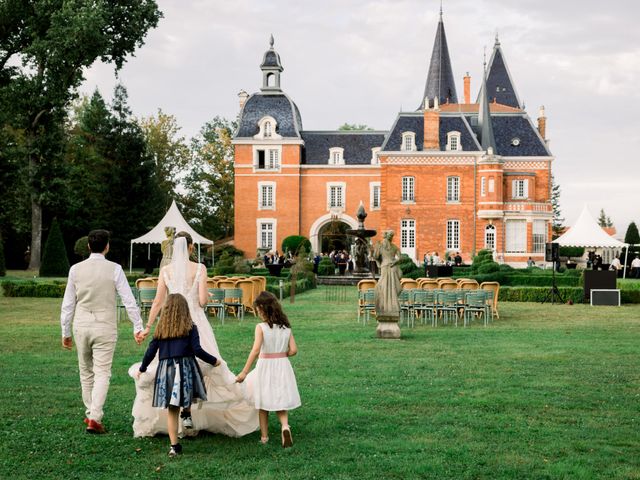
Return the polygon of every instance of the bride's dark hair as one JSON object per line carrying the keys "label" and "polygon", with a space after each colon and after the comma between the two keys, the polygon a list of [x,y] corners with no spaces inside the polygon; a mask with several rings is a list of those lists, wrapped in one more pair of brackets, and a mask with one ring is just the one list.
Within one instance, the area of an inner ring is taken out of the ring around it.
{"label": "bride's dark hair", "polygon": [[291,328],[288,319],[281,306],[277,298],[271,293],[263,290],[254,301],[254,308],[259,309],[263,316],[263,320],[267,322],[270,328],[272,328],[274,324],[278,325],[282,328]]}
{"label": "bride's dark hair", "polygon": [[193,240],[191,235],[189,233],[184,231],[180,231],[175,236],[175,238],[185,237],[187,244],[187,246],[189,246],[193,244]]}

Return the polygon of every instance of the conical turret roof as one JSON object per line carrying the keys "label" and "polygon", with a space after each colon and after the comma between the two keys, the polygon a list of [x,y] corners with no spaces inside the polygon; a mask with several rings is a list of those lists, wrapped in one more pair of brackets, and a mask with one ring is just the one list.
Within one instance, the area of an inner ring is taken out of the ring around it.
{"label": "conical turret roof", "polygon": [[[500,42],[496,35],[496,39],[491,57],[489,61],[487,73],[487,93],[490,102],[495,102],[517,108],[523,108],[518,96],[503,53]],[[481,100],[479,96],[478,102]]]}
{"label": "conical turret roof", "polygon": [[420,108],[424,108],[424,99],[427,98],[432,101],[434,97],[438,99],[439,104],[452,103],[458,103],[454,79],[444,27],[441,10],[440,17],[437,29],[430,63],[423,97]]}

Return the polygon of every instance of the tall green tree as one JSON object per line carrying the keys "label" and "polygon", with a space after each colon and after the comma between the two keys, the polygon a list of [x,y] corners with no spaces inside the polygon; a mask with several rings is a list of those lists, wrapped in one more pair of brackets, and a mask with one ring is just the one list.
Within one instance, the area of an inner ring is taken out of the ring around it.
{"label": "tall green tree", "polygon": [[560,201],[561,191],[560,186],[555,182],[555,178],[552,174],[551,179],[552,188],[551,191],[551,199],[553,216],[552,221],[552,233],[554,239],[561,235],[563,229],[563,225],[565,220],[562,214],[560,205]]}
{"label": "tall green tree", "polygon": [[365,124],[353,124],[345,123],[338,127],[338,130],[345,131],[371,131],[374,129]]}
{"label": "tall green tree", "polygon": [[610,217],[606,215],[603,208],[601,208],[598,219],[598,225],[604,228],[607,227],[612,227],[613,223]]}
{"label": "tall green tree", "polygon": [[41,277],[62,277],[67,276],[70,266],[61,230],[58,221],[54,218],[49,231],[45,245],[41,267],[39,273]]}
{"label": "tall green tree", "polygon": [[5,276],[6,274],[6,269],[4,251],[4,247],[3,240],[1,232],[0,233],[0,276]]}
{"label": "tall green tree", "polygon": [[26,152],[24,162],[27,166],[29,196],[31,215],[31,268],[39,268],[41,252],[43,206],[47,206],[47,194],[53,191],[51,184],[61,180],[56,171],[62,156],[64,143],[63,126],[67,110],[84,78],[84,71],[97,60],[114,64],[116,70],[121,68],[127,57],[143,44],[143,40],[149,30],[157,25],[161,15],[154,0],[138,0],[134,2],[126,0],[4,0],[0,5],[0,106],[11,105],[11,116],[2,120],[21,134]]}
{"label": "tall green tree", "polygon": [[189,168],[190,172],[184,182],[187,193],[181,198],[184,209],[184,214],[204,235],[214,239],[227,237],[233,235],[234,209],[234,150],[231,142],[233,133],[236,128],[236,123],[220,117],[216,117],[211,121],[205,124],[197,137],[192,140],[192,156]]}
{"label": "tall green tree", "polygon": [[631,245],[636,245],[640,244],[640,234],[637,226],[635,222],[631,222],[628,227],[624,238],[624,242]]}

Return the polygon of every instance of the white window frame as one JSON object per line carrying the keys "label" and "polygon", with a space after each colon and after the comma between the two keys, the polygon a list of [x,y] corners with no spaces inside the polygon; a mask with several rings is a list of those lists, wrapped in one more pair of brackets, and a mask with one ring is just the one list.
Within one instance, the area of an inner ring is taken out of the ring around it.
{"label": "white window frame", "polygon": [[406,219],[402,219],[400,223],[400,252],[406,254],[415,261],[416,251],[416,223],[415,219],[408,218]]}
{"label": "white window frame", "polygon": [[[277,121],[272,117],[267,115],[261,118],[258,122],[258,126],[259,130],[255,136],[254,134],[254,139],[271,140],[278,140],[282,139],[282,136],[276,133],[277,129]],[[271,134],[267,136],[267,124],[269,124],[271,129]]]}
{"label": "white window frame", "polygon": [[518,254],[527,252],[527,221],[523,219],[511,219],[505,221],[505,253]]}
{"label": "white window frame", "polygon": [[[276,210],[276,182],[268,181],[259,181],[258,184],[258,210]],[[265,205],[264,200],[263,188],[271,188],[271,205]]]}
{"label": "white window frame", "polygon": [[494,193],[495,191],[495,179],[492,177],[490,177],[488,181],[488,192],[490,193]]}
{"label": "white window frame", "polygon": [[414,132],[403,132],[402,135],[401,151],[416,151],[415,134]]}
{"label": "white window frame", "polygon": [[[346,207],[346,182],[326,182],[327,202],[327,210],[332,211],[344,211]],[[332,206],[332,201],[331,196],[332,188],[341,188],[342,205],[338,205]]]}
{"label": "white window frame", "polygon": [[446,250],[460,250],[460,220],[454,219],[448,219],[446,227]]}
{"label": "white window frame", "polygon": [[415,204],[415,176],[402,176],[401,193],[401,203],[410,204]]}
{"label": "white window frame", "polygon": [[[257,248],[268,248],[272,251],[277,249],[277,219],[273,218],[256,218],[256,225],[257,231],[256,242]],[[271,246],[264,246],[262,242],[262,235],[263,231],[262,226],[267,224],[271,224],[271,239],[272,243]]]}
{"label": "white window frame", "polygon": [[[280,171],[282,164],[282,145],[253,145],[253,172],[274,171]],[[265,151],[265,168],[259,168],[259,151]],[[270,163],[272,155],[277,155],[276,164],[271,169]]]}
{"label": "white window frame", "polygon": [[461,133],[456,131],[451,131],[447,133],[447,138],[446,151],[462,151],[461,138]]}
{"label": "white window frame", "polygon": [[516,179],[512,181],[512,199],[520,200],[524,200],[529,198],[528,189],[529,183],[529,179]]}
{"label": "white window frame", "polygon": [[486,177],[481,177],[481,186],[480,193],[482,197],[486,196],[487,183],[486,179],[487,181]]}
{"label": "white window frame", "polygon": [[329,156],[328,165],[345,165],[344,154],[344,148],[340,147],[333,147],[329,149]]}
{"label": "white window frame", "polygon": [[[495,225],[490,224],[485,227],[484,234],[484,248],[494,251],[496,250],[497,230]],[[490,237],[492,237],[492,242],[488,242]]]}
{"label": "white window frame", "polygon": [[460,203],[460,176],[447,176],[447,182],[446,199],[447,203]]}
{"label": "white window frame", "polygon": [[381,147],[373,147],[371,150],[372,153],[371,162],[372,165],[377,165],[380,163],[378,155],[381,150]]}
{"label": "white window frame", "polygon": [[547,236],[548,228],[546,220],[533,220],[532,231],[532,253],[545,253],[545,245],[547,241]]}
{"label": "white window frame", "polygon": [[[370,190],[370,210],[372,211],[381,210],[381,182],[369,182]],[[377,206],[376,204],[375,199],[377,190]]]}

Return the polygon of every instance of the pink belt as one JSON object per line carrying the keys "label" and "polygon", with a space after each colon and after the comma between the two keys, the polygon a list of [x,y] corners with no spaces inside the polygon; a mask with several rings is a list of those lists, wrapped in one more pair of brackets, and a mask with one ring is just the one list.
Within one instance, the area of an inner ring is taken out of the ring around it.
{"label": "pink belt", "polygon": [[288,357],[286,352],[282,352],[280,353],[260,353],[259,358],[266,359],[271,359],[284,358]]}

